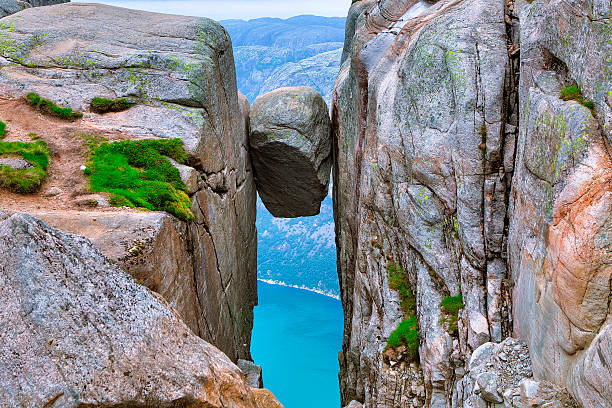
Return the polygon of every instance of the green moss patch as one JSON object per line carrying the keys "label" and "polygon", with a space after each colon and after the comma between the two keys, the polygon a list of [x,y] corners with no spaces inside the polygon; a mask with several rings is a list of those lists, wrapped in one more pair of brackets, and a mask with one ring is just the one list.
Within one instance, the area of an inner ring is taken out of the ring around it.
{"label": "green moss patch", "polygon": [[389,288],[398,292],[400,299],[400,304],[406,318],[399,324],[397,329],[389,336],[385,350],[389,348],[396,348],[403,344],[407,349],[407,355],[410,361],[415,361],[418,359],[419,337],[419,327],[416,318],[416,301],[408,282],[407,275],[405,269],[395,264],[390,264],[388,268]]}
{"label": "green moss patch", "polygon": [[181,180],[179,172],[166,157],[170,157],[182,164],[187,158],[181,139],[124,141],[111,143],[95,137],[87,137],[86,141],[90,150],[90,156],[86,171],[93,191],[111,193],[110,205],[142,208],[157,211],[165,211],[184,221],[192,221],[191,201],[186,193],[187,187]]}
{"label": "green moss patch", "polygon": [[441,319],[441,325],[447,325],[448,331],[452,334],[458,334],[458,311],[465,306],[462,300],[462,295],[458,295],[456,296],[443,298],[441,302],[441,307],[444,315]]}
{"label": "green moss patch", "polygon": [[14,192],[22,194],[27,194],[36,192],[41,186],[47,175],[46,171],[49,163],[49,152],[46,145],[43,141],[38,141],[33,143],[11,142],[0,142],[0,158],[13,157],[21,158],[29,163],[32,167],[24,169],[13,169],[12,167],[0,165],[0,186]]}
{"label": "green moss patch", "polygon": [[415,361],[418,359],[419,337],[419,329],[416,317],[411,317],[404,320],[399,324],[397,329],[392,332],[387,341],[387,348],[396,348],[402,345],[406,346],[406,350],[409,361]]}
{"label": "green moss patch", "polygon": [[397,291],[400,297],[401,307],[405,315],[410,316],[416,315],[416,301],[408,283],[405,269],[392,263],[388,268],[389,284],[390,289]]}
{"label": "green moss patch", "polygon": [[584,99],[580,89],[578,86],[570,86],[563,89],[560,94],[560,98],[565,101],[574,100],[591,110],[594,109],[595,105],[594,102]]}
{"label": "green moss patch", "polygon": [[91,101],[90,106],[93,112],[102,114],[110,112],[119,112],[124,111],[130,108],[133,104],[126,98],[109,99],[100,97],[96,97]]}
{"label": "green moss patch", "polygon": [[57,105],[53,102],[47,99],[41,97],[35,93],[29,93],[26,97],[27,101],[32,105],[36,107],[42,111],[53,116],[66,120],[74,120],[82,117],[84,115],[80,112],[73,111],[70,107],[61,107]]}
{"label": "green moss patch", "polygon": [[6,131],[6,123],[0,120],[0,139],[4,138]]}

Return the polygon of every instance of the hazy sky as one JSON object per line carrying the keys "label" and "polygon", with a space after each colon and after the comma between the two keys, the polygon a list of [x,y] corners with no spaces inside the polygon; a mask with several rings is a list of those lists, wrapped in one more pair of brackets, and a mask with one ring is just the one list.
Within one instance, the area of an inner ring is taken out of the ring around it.
{"label": "hazy sky", "polygon": [[[260,17],[276,17],[285,18],[305,14],[312,14],[322,16],[328,16],[345,17],[351,4],[351,0],[236,0],[114,0],[106,1],[102,0],[96,2],[124,7],[159,12],[176,14],[208,17],[216,20],[231,19],[250,19]],[[71,0],[78,2],[89,2],[86,0]]]}

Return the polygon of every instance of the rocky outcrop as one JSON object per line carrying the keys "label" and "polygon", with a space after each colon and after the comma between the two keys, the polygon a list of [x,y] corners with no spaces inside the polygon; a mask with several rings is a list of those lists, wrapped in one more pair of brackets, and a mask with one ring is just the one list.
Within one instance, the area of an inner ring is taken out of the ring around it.
{"label": "rocky outcrop", "polygon": [[246,360],[238,360],[237,364],[240,369],[247,378],[247,382],[250,387],[257,388],[263,388],[262,368],[250,361]]}
{"label": "rocky outcrop", "polygon": [[[521,35],[520,131],[512,192],[508,247],[512,276],[514,333],[526,341],[530,348],[535,376],[567,387],[584,407],[599,407],[612,405],[612,356],[609,345],[612,340],[612,182],[611,78],[612,31],[610,2],[564,1],[545,0],[524,6],[520,13]],[[563,100],[560,96],[563,89],[577,84],[585,101]]]}
{"label": "rocky outcrop", "polygon": [[236,407],[262,408],[270,405],[259,405],[238,368],[220,351],[193,334],[168,304],[159,296],[134,282],[131,277],[105,258],[87,239],[59,231],[28,215],[19,214],[8,217],[0,215],[0,251],[5,254],[0,261],[0,406],[18,406],[107,407],[111,406]]}
{"label": "rocky outcrop", "polygon": [[[498,343],[513,334],[528,344],[535,378],[510,387],[527,405],[545,401],[554,389],[566,387],[581,406],[598,407],[611,405],[610,340],[612,193],[610,149],[610,2],[564,1],[507,2],[502,0],[380,1],[354,1],[348,18],[343,63],[333,96],[334,158],[334,196],[339,268],[345,324],[340,380],[343,405],[353,400],[375,407],[447,406],[521,405],[497,391],[495,374],[470,363],[473,353],[486,342]],[[405,349],[383,351],[390,334],[407,315],[402,306],[414,302],[419,333],[419,364],[410,366]],[[407,291],[401,296],[390,287],[389,273],[396,275],[405,271]],[[461,295],[463,306],[455,317],[442,307],[443,299]],[[422,377],[427,397],[422,403],[412,388]],[[562,90],[574,85],[574,96],[561,98]],[[476,386],[481,394],[471,401]]]}
{"label": "rocky outcrop", "polygon": [[453,397],[455,405],[462,401],[465,408],[482,407],[490,404],[511,408],[521,408],[545,406],[564,408],[576,408],[577,406],[569,394],[553,384],[545,381],[540,382],[532,380],[533,372],[528,349],[524,343],[512,338],[508,338],[501,343],[485,343],[474,351],[467,367],[467,375],[463,377]]}
{"label": "rocky outcrop", "polygon": [[[409,1],[355,1],[348,19],[344,61],[335,90],[333,110],[334,136],[334,192],[339,269],[345,317],[345,334],[341,362],[341,391],[344,405],[354,399],[377,407],[420,406],[418,396],[406,398],[422,371],[427,406],[442,407],[450,405],[452,386],[465,370],[465,356],[487,341],[501,341],[509,332],[505,292],[506,266],[503,241],[507,198],[510,182],[516,113],[508,102],[512,97],[506,86],[514,81],[506,44],[508,40],[504,1],[465,0],[430,3]],[[386,340],[404,318],[398,294],[389,287],[388,270],[404,270],[415,298],[420,337],[420,367],[396,370],[386,364],[382,355]],[[457,333],[443,323],[442,298],[463,294],[463,308]]]}
{"label": "rocky outcrop", "polygon": [[[225,352],[232,360],[249,359],[252,310],[257,301],[256,286],[256,233],[255,224],[256,194],[248,153],[248,106],[237,94],[231,41],[222,27],[208,19],[164,15],[91,4],[69,3],[41,8],[31,8],[2,19],[0,29],[0,100],[3,119],[9,123],[9,138],[34,132],[48,144],[52,153],[47,190],[54,186],[64,192],[51,197],[11,197],[0,204],[2,210],[34,213],[49,224],[89,238],[108,256],[146,285],[162,294],[178,311],[193,331]],[[105,137],[109,140],[180,137],[189,153],[188,168],[183,170],[191,182],[193,222],[188,224],[165,214],[113,208],[89,210],[73,205],[75,199],[87,194],[87,180],[79,169],[86,159],[82,133]],[[83,118],[70,123],[44,117],[19,101],[27,92],[35,92],[59,104],[84,112]],[[138,103],[126,111],[101,115],[89,110],[90,101],[97,96],[110,98],[129,97]]]}
{"label": "rocky outcrop", "polygon": [[294,88],[281,88],[257,98],[252,106],[250,116],[250,148],[258,192],[266,208],[276,217],[291,218],[319,214],[321,201],[327,196],[331,169],[331,126],[327,106],[319,93],[309,87],[296,87]]}
{"label": "rocky outcrop", "polygon": [[63,3],[69,2],[71,0],[0,0],[0,18],[16,13],[26,8],[44,6]]}

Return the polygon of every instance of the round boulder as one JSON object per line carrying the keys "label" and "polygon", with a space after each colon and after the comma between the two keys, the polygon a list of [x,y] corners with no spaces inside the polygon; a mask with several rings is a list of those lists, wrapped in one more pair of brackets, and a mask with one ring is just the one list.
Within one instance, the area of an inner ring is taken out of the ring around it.
{"label": "round boulder", "polygon": [[328,192],[331,167],[331,124],[328,108],[322,96],[310,87],[293,87],[278,89],[257,98],[252,106],[250,114],[250,146],[255,178],[259,194],[267,209],[276,217],[290,218],[317,215],[320,210],[320,204]]}

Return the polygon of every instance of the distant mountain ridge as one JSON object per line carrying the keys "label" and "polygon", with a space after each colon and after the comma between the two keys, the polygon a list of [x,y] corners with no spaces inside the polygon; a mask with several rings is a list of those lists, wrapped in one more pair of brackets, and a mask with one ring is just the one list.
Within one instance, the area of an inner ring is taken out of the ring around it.
{"label": "distant mountain ridge", "polygon": [[236,65],[238,88],[248,99],[252,103],[258,95],[282,86],[311,86],[322,94],[329,106],[331,98],[331,90],[340,66],[340,57],[344,39],[345,18],[304,15],[283,20],[278,18],[260,18],[247,21],[243,20],[224,20],[219,22],[226,28],[232,40]]}

